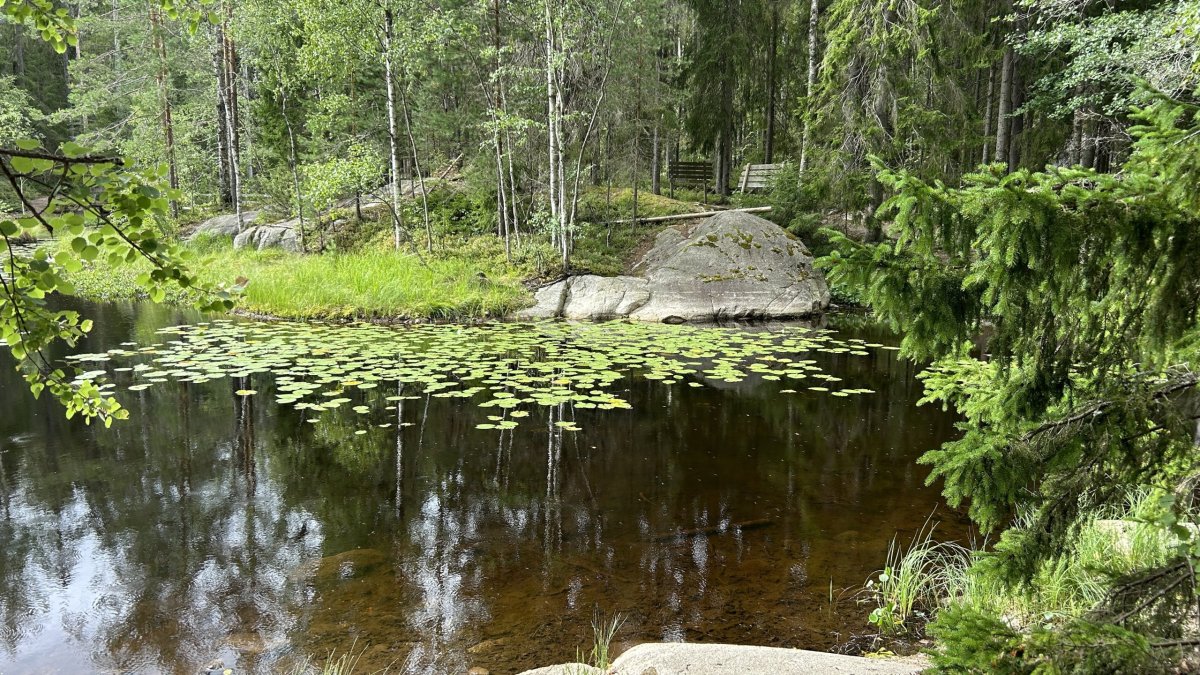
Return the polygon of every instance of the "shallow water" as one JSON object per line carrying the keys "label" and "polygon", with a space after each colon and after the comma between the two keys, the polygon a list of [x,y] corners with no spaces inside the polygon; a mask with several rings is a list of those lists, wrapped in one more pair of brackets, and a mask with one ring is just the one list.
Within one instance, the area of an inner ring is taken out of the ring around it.
{"label": "shallow water", "polygon": [[[199,672],[216,658],[237,672],[277,672],[311,654],[320,663],[329,652],[361,654],[360,668],[420,673],[462,673],[474,665],[502,674],[574,658],[589,648],[593,615],[624,617],[615,648],[652,640],[714,641],[828,649],[869,628],[851,592],[879,565],[894,534],[906,539],[935,511],[944,538],[963,535],[963,519],[940,504],[915,457],[954,434],[951,415],[915,404],[921,389],[913,367],[885,349],[870,349],[867,355],[813,352],[804,356],[846,383],[875,393],[836,397],[752,375],[739,382],[690,373],[671,385],[627,373],[607,386],[632,409],[534,405],[514,430],[477,429],[497,412],[479,407],[479,400],[418,395],[361,414],[338,407],[309,425],[310,412],[276,401],[278,382],[268,373],[119,392],[132,417],[107,429],[66,421],[52,403],[33,402],[6,360],[0,367],[0,672]],[[88,308],[98,327],[79,352],[104,351],[129,341],[148,346],[172,338],[155,330],[196,320],[185,312],[148,306],[108,305]],[[847,319],[836,337],[895,344],[885,331]],[[383,387],[346,395],[364,405],[396,391]]]}

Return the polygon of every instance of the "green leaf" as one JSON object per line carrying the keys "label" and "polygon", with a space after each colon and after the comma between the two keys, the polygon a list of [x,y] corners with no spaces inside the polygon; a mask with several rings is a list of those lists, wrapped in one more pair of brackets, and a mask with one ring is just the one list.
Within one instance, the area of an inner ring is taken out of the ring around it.
{"label": "green leaf", "polygon": [[87,154],[88,149],[72,141],[68,141],[60,146],[60,150],[67,158],[77,158]]}
{"label": "green leaf", "polygon": [[17,156],[10,157],[10,163],[14,171],[19,174],[33,174],[36,170],[36,165],[34,160],[29,158]]}

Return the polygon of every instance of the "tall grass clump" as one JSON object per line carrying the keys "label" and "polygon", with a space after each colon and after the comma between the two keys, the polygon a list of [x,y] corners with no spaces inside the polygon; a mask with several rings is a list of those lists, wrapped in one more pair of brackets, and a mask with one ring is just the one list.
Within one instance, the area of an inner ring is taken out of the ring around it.
{"label": "tall grass clump", "polygon": [[593,645],[590,656],[592,665],[606,672],[611,665],[611,644],[617,632],[624,623],[625,619],[619,612],[606,620],[598,609],[593,616],[592,622],[593,636]]}
{"label": "tall grass clump", "polygon": [[933,539],[934,526],[927,523],[914,536],[907,548],[902,549],[898,539],[894,537],[889,545],[885,568],[865,583],[865,591],[876,606],[869,616],[869,620],[885,635],[896,635],[907,631],[913,620],[927,620],[936,610],[939,604],[951,591],[952,581],[960,579],[970,553],[966,548],[951,542],[938,542]]}

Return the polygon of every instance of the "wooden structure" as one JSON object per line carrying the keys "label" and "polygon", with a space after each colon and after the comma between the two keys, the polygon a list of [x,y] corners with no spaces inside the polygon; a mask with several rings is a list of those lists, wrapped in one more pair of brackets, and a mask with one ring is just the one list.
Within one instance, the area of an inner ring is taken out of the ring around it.
{"label": "wooden structure", "polygon": [[746,164],[739,182],[739,191],[744,192],[769,188],[776,173],[782,169],[784,165],[779,163],[772,164]]}
{"label": "wooden structure", "polygon": [[677,181],[682,183],[701,184],[704,190],[704,203],[707,204],[707,189],[713,178],[712,165],[708,162],[672,162],[668,168],[669,189],[671,198],[674,199],[674,188]]}

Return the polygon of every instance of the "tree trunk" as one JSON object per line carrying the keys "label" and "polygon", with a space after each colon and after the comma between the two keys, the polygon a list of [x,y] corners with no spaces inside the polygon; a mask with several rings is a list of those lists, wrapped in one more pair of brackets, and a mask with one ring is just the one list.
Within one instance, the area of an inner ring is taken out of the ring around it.
{"label": "tree trunk", "polygon": [[430,221],[426,187],[418,157],[418,149],[412,127],[411,116],[407,98],[407,81],[400,89],[402,109],[406,132],[408,137],[413,155],[413,167],[417,183],[420,187],[423,218],[427,237],[427,251],[432,253],[434,239]]}
{"label": "tree trunk", "polygon": [[[1019,168],[1021,155],[1020,140],[1025,126],[1024,122],[1029,112],[1023,114],[1009,114],[1012,118],[1007,161],[1009,170],[1013,171]],[[1016,112],[1024,103],[1023,89],[1020,77],[1014,64],[1013,91],[1013,100],[1010,108]]]}
{"label": "tree trunk", "polygon": [[543,0],[545,5],[545,46],[546,68],[547,116],[548,178],[547,184],[548,197],[551,219],[555,226],[551,234],[552,244],[556,243],[561,233],[558,228],[558,222],[556,184],[557,180],[555,115],[556,107],[556,100],[554,82],[555,54],[552,11],[550,0]]}
{"label": "tree trunk", "polygon": [[636,225],[638,214],[639,182],[640,162],[640,146],[642,130],[641,125],[641,81],[639,68],[639,75],[637,79],[635,88],[634,131],[632,142],[633,157],[632,176],[632,222]]}
{"label": "tree trunk", "polygon": [[232,188],[230,184],[228,126],[226,112],[227,70],[224,63],[224,48],[223,25],[218,25],[215,32],[216,38],[213,60],[216,84],[216,118],[218,182],[217,205],[222,210],[232,204]]}
{"label": "tree trunk", "polygon": [[721,100],[722,120],[717,143],[716,154],[716,183],[713,191],[722,196],[729,195],[730,175],[730,165],[732,161],[733,125],[733,84],[728,69],[723,69],[721,88]]}
{"label": "tree trunk", "polygon": [[986,99],[983,136],[984,140],[980,164],[987,164],[990,155],[989,151],[992,134],[992,118],[995,83],[995,65],[988,67],[988,79]]}
{"label": "tree trunk", "polygon": [[389,147],[391,175],[392,208],[395,250],[399,250],[401,246],[401,228],[402,230],[400,197],[401,191],[400,183],[401,177],[400,168],[399,145],[397,134],[396,96],[393,72],[393,59],[392,48],[394,36],[394,24],[392,11],[388,8],[384,13],[383,54],[387,103]]}
{"label": "tree trunk", "polygon": [[996,122],[997,126],[995,148],[993,162],[1007,162],[1010,138],[1011,122],[1010,118],[1014,62],[1014,54],[1011,46],[1006,46],[1003,56],[1000,85],[998,96],[999,101]]}
{"label": "tree trunk", "polygon": [[221,60],[225,90],[222,94],[225,115],[224,122],[228,144],[228,167],[229,175],[228,182],[232,203],[239,222],[239,232],[244,227],[241,205],[239,158],[240,150],[238,123],[237,60],[235,46],[229,34],[228,26],[232,11],[232,4],[227,3],[225,21],[219,33],[221,37]]}
{"label": "tree trunk", "polygon": [[[253,136],[252,123],[253,115],[249,116],[244,123],[240,117],[240,113],[235,112],[235,117],[238,121],[238,130],[245,129],[245,142],[247,149],[245,155],[246,161],[241,164],[248,179],[253,180],[255,175],[254,169],[252,144]],[[242,84],[241,99],[246,101],[248,106],[252,107],[251,103],[250,72],[248,67],[245,63],[241,63],[239,80]],[[243,155],[239,143],[238,155],[240,159]],[[239,139],[242,134],[239,130]]]}
{"label": "tree trunk", "polygon": [[773,163],[775,126],[775,111],[777,95],[776,88],[776,63],[778,39],[779,9],[772,3],[771,14],[770,37],[768,50],[767,65],[767,100],[765,118],[764,159],[765,163]]}
{"label": "tree trunk", "polygon": [[801,134],[801,149],[799,170],[802,174],[807,168],[810,137],[810,122],[811,112],[814,106],[813,100],[818,60],[817,56],[819,7],[819,0],[811,0],[808,27],[808,40],[807,73],[805,93],[805,109]]}
{"label": "tree trunk", "polygon": [[558,186],[557,199],[557,208],[559,223],[562,234],[560,241],[562,256],[562,268],[564,273],[569,271],[570,254],[572,244],[566,202],[565,150],[562,130],[564,125],[565,109],[563,93],[562,70],[560,66],[556,71],[555,104],[555,148],[557,173],[556,182]]}
{"label": "tree trunk", "polygon": [[[164,138],[166,159],[168,166],[168,181],[172,190],[178,190],[179,185],[174,146],[174,134],[168,77],[168,63],[166,46],[162,34],[161,20],[157,8],[151,7],[150,16],[153,43],[158,59],[158,66],[155,77],[159,95],[161,110],[160,119]],[[178,216],[178,203],[173,197],[170,202],[172,215]]]}
{"label": "tree trunk", "polygon": [[492,104],[493,140],[496,168],[497,208],[497,222],[498,234],[504,239],[506,261],[511,263],[511,230],[509,220],[509,213],[505,174],[504,155],[500,125],[501,117],[495,113],[502,106],[501,85],[501,27],[500,0],[492,0],[493,16],[493,47],[494,51]]}
{"label": "tree trunk", "polygon": [[1095,168],[1096,151],[1096,145],[1094,135],[1095,121],[1088,116],[1081,125],[1081,154],[1080,163],[1086,168]]}
{"label": "tree trunk", "polygon": [[656,195],[661,195],[661,182],[660,177],[661,171],[660,162],[661,150],[660,145],[659,126],[657,120],[652,131],[652,151],[651,174],[651,183],[652,193]]}
{"label": "tree trunk", "polygon": [[[307,239],[305,235],[304,225],[305,225],[301,185],[298,167],[298,155],[294,131],[287,113],[287,93],[281,85],[279,91],[281,106],[281,111],[289,141],[289,164],[292,175],[298,220],[299,235],[302,252],[305,252]],[[358,214],[361,222],[361,210]]]}
{"label": "tree trunk", "polygon": [[[518,190],[513,161],[513,156],[515,152],[511,131],[506,128],[504,137],[507,150],[506,155],[506,160],[509,185],[509,207],[511,211],[511,218],[510,222],[512,233],[520,244],[521,233],[519,225],[518,196]],[[502,112],[507,116],[507,98],[505,88],[502,81],[500,89],[501,105]]]}
{"label": "tree trunk", "polygon": [[26,68],[25,61],[24,26],[16,24],[11,24],[11,31],[13,40],[12,65],[12,72],[17,86],[23,86]]}
{"label": "tree trunk", "polygon": [[878,210],[884,199],[884,188],[873,171],[872,173],[869,186],[869,204],[866,216],[867,242],[878,242],[883,240],[882,224],[878,217]]}

